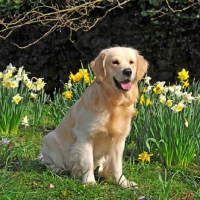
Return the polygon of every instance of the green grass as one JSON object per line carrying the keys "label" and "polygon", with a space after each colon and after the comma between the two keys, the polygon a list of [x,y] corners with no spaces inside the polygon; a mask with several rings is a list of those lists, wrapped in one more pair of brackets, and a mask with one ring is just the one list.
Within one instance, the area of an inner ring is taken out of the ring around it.
{"label": "green grass", "polygon": [[101,199],[136,199],[142,195],[146,195],[150,199],[162,200],[167,199],[176,199],[178,200],[187,195],[192,194],[188,199],[200,199],[200,171],[198,159],[196,159],[188,169],[171,168],[167,169],[158,162],[156,158],[152,158],[150,164],[138,162],[137,155],[130,154],[132,147],[134,152],[134,145],[126,147],[126,152],[124,164],[124,173],[128,179],[133,180],[138,183],[139,188],[136,190],[121,189],[121,187],[114,184],[113,178],[103,179],[97,179],[97,185],[83,185],[80,180],[65,174],[56,175],[44,166],[39,163],[38,154],[41,147],[43,135],[47,133],[54,127],[51,125],[45,125],[37,128],[29,127],[28,128],[22,127],[19,128],[19,134],[10,136],[10,143],[4,145],[0,144],[0,199],[5,200],[9,199],[14,200],[18,199],[33,200],[44,200],[51,199],[56,200],[64,199],[83,200],[90,199],[94,200]]}

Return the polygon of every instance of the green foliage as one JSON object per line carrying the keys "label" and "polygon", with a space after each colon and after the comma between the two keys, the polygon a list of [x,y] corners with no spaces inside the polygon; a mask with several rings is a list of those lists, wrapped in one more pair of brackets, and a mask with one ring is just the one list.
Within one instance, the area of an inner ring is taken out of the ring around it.
{"label": "green foliage", "polygon": [[31,8],[36,6],[36,5],[45,3],[47,4],[51,2],[50,0],[31,0],[33,1],[27,0],[13,0],[15,1],[9,0],[0,0],[0,18],[5,18],[3,17],[11,16],[15,14],[20,14],[24,12],[26,12],[31,9]]}

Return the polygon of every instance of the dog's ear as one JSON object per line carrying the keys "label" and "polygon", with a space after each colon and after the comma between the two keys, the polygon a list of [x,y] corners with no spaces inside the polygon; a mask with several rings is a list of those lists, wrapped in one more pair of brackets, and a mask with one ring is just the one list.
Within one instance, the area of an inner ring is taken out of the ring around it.
{"label": "dog's ear", "polygon": [[107,52],[107,50],[103,50],[103,52],[102,50],[97,58],[95,58],[95,60],[90,63],[90,65],[94,73],[97,77],[97,81],[101,82],[105,77],[106,75],[105,63]]}
{"label": "dog's ear", "polygon": [[148,62],[142,57],[144,56],[142,56],[137,52],[139,51],[136,51],[137,59],[137,74],[136,76],[137,80],[141,80],[146,72],[147,72],[148,64]]}

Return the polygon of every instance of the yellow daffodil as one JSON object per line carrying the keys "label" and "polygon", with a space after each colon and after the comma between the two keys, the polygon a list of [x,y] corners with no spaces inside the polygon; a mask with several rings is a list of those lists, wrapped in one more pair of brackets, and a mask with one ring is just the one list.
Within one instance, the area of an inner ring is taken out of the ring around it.
{"label": "yellow daffodil", "polygon": [[86,75],[84,75],[84,79],[85,83],[89,83],[90,79],[88,74]]}
{"label": "yellow daffodil", "polygon": [[74,82],[75,82],[75,77],[72,72],[70,72],[69,79],[70,80]]}
{"label": "yellow daffodil", "polygon": [[62,93],[65,98],[70,99],[72,96],[72,91],[66,91]]}
{"label": "yellow daffodil", "polygon": [[75,82],[79,82],[82,78],[83,76],[81,72],[77,72],[75,75]]}
{"label": "yellow daffodil", "polygon": [[13,98],[12,102],[16,103],[17,104],[20,102],[23,97],[22,97],[18,94],[16,94]]}
{"label": "yellow daffodil", "polygon": [[0,72],[0,78],[3,78],[3,74],[4,73]]}
{"label": "yellow daffodil", "polygon": [[139,112],[135,107],[133,111],[133,116],[137,116],[139,113]]}
{"label": "yellow daffodil", "polygon": [[146,106],[152,105],[152,102],[149,97],[147,100],[146,98]]}
{"label": "yellow daffodil", "polygon": [[66,196],[67,195],[67,191],[65,190],[63,190],[62,193],[63,196]]}
{"label": "yellow daffodil", "polygon": [[157,94],[161,94],[162,90],[163,92],[165,82],[163,81],[161,82],[159,81],[154,84],[153,91]]}
{"label": "yellow daffodil", "polygon": [[10,71],[4,74],[3,75],[3,79],[7,79],[11,77],[12,77],[13,73],[12,75],[12,71]]}
{"label": "yellow daffodil", "polygon": [[139,154],[139,157],[137,158],[143,162],[146,161],[150,162],[150,157],[154,155],[153,154],[149,154],[145,151],[143,153]]}
{"label": "yellow daffodil", "polygon": [[43,82],[42,82],[38,84],[36,84],[37,91],[39,91],[44,88],[44,86],[47,84]]}
{"label": "yellow daffodil", "polygon": [[147,91],[147,87],[143,87],[143,92],[145,93]]}
{"label": "yellow daffodil", "polygon": [[182,81],[182,88],[187,88],[189,85],[188,78],[186,81]]}
{"label": "yellow daffodil", "polygon": [[143,104],[145,100],[144,98],[144,94],[142,94],[140,98],[140,104]]}
{"label": "yellow daffodil", "polygon": [[182,100],[182,101],[175,105],[171,108],[175,113],[182,111],[183,108],[187,106],[184,104],[184,100]]}
{"label": "yellow daffodil", "polygon": [[183,68],[181,72],[178,72],[178,78],[182,81],[183,81],[189,78],[189,71],[187,71]]}
{"label": "yellow daffodil", "polygon": [[30,94],[30,98],[33,99],[37,97],[37,94],[32,92]]}
{"label": "yellow daffodil", "polygon": [[170,107],[172,106],[173,102],[172,100],[167,100],[166,103],[167,106]]}
{"label": "yellow daffodil", "polygon": [[37,84],[41,84],[43,82],[43,78],[37,78],[36,83]]}

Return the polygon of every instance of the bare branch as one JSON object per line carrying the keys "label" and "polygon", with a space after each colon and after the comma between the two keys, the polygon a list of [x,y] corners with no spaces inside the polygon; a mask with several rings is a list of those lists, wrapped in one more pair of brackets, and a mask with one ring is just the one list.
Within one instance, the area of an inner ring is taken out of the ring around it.
{"label": "bare branch", "polygon": [[[191,4],[181,9],[176,10],[171,7],[171,5],[170,5],[168,0],[165,0],[166,4],[166,5],[169,9],[170,10],[169,12],[163,11],[165,7],[166,8],[165,6],[163,7],[158,10],[149,10],[145,11],[145,12],[150,14],[151,16],[151,20],[153,21],[163,17],[167,15],[169,15],[173,13],[178,13],[183,12],[198,4],[200,5],[200,0],[197,0],[195,3],[194,0],[189,0],[187,1]],[[155,17],[152,17],[156,15],[159,15]],[[141,14],[139,13],[135,15]]]}
{"label": "bare branch", "polygon": [[[96,9],[101,9],[100,5],[105,0],[92,0],[94,1],[88,0],[81,1],[73,0],[68,0],[65,8],[61,9],[57,5],[47,6],[43,4],[39,6],[33,8],[29,11],[23,14],[16,15],[11,18],[9,22],[5,22],[5,19],[0,20],[0,24],[3,28],[0,31],[0,38],[4,39],[4,40],[8,38],[13,32],[15,30],[27,25],[34,25],[34,24],[46,26],[51,26],[50,30],[45,33],[41,37],[30,44],[23,46],[13,43],[15,45],[19,48],[26,48],[36,43],[57,29],[60,29],[67,26],[70,30],[70,38],[73,31],[76,31],[80,29],[87,31],[94,27],[98,21],[102,20],[108,13],[117,8],[121,8],[122,9],[125,4],[132,0],[125,0],[120,2],[119,0],[114,0],[115,4],[113,3],[107,3],[107,5],[101,8],[106,10],[100,17],[92,18],[88,19],[89,13]],[[47,13],[44,13],[41,11],[46,9],[51,11]],[[110,7],[106,9],[106,6]]]}

